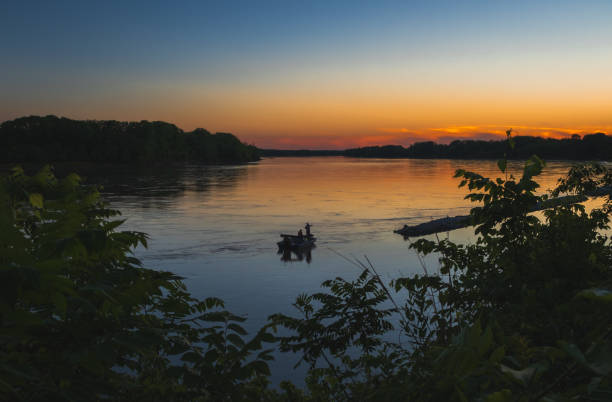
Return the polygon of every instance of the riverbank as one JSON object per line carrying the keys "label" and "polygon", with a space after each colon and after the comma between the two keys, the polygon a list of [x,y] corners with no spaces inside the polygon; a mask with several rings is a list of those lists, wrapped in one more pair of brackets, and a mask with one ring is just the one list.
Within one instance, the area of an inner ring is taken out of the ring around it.
{"label": "riverbank", "polygon": [[546,160],[589,160],[612,161],[612,137],[603,133],[596,133],[582,136],[575,135],[570,138],[560,139],[524,136],[513,137],[514,147],[510,147],[506,139],[495,141],[469,140],[457,140],[447,144],[439,144],[431,141],[415,143],[407,147],[399,145],[374,146],[340,150],[288,150],[266,149],[260,150],[262,157],[298,157],[321,156],[341,156],[367,158],[429,159],[488,159],[497,160],[502,155],[507,155],[507,159],[520,160],[525,160],[535,154]]}

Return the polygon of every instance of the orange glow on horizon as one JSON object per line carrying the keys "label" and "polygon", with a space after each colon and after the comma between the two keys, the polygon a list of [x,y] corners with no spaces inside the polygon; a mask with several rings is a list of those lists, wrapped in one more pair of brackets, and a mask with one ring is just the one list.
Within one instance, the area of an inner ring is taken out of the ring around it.
{"label": "orange glow on horizon", "polygon": [[561,138],[598,132],[612,133],[612,120],[609,116],[612,101],[605,89],[612,88],[612,80],[599,81],[601,88],[551,87],[529,82],[513,87],[514,82],[503,82],[491,87],[471,86],[461,80],[451,81],[450,76],[445,82],[435,85],[431,82],[395,83],[383,77],[368,82],[329,73],[321,82],[302,82],[277,88],[256,84],[249,84],[244,87],[226,86],[204,90],[197,87],[179,88],[162,107],[147,104],[149,99],[139,104],[143,111],[142,118],[170,121],[187,130],[200,127],[213,131],[232,132],[243,141],[261,148],[292,149],[342,149],[366,146],[396,144],[406,146],[421,141],[448,143],[458,139],[503,139],[507,129],[512,128],[515,135],[540,136],[550,138]]}
{"label": "orange glow on horizon", "polygon": [[[84,19],[75,25],[70,12],[58,13],[58,18],[13,19],[16,27],[4,24],[10,38],[0,104],[0,122],[28,115],[56,115],[81,120],[166,121],[188,131],[200,127],[213,132],[231,132],[245,142],[264,148],[290,148],[342,149],[362,146],[396,144],[405,145],[428,140],[445,143],[458,139],[502,139],[506,129],[513,128],[516,134],[554,138],[598,132],[612,133],[612,25],[608,24],[612,3],[599,1],[587,6],[573,2],[489,2],[485,4],[448,4],[444,8],[424,2],[401,2],[393,6],[338,4],[330,8],[305,2],[267,5],[215,6],[201,2],[200,7],[169,7],[161,20],[171,16],[191,24],[159,24],[157,18],[144,18],[141,24],[109,24],[101,17],[97,29],[89,29],[96,19]],[[14,2],[15,16],[35,15],[43,9]],[[121,18],[142,17],[142,7],[133,7]],[[150,11],[157,14],[165,7],[152,7]]]}
{"label": "orange glow on horizon", "polygon": [[612,127],[598,128],[594,127],[582,128],[567,128],[551,127],[511,126],[505,127],[489,125],[481,126],[454,126],[415,130],[402,127],[396,128],[382,128],[376,129],[374,134],[348,135],[298,135],[278,136],[256,135],[240,137],[243,141],[267,149],[331,149],[335,150],[370,146],[397,145],[408,146],[416,142],[433,141],[439,143],[447,144],[455,140],[501,140],[505,138],[507,129],[512,128],[513,136],[534,136],[559,139],[568,138],[573,134],[584,135],[599,132],[607,133],[612,132]]}

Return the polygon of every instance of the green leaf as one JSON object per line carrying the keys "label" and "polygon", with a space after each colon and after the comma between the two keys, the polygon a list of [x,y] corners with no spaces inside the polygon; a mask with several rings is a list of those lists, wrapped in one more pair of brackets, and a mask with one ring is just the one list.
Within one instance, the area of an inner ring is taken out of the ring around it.
{"label": "green leaf", "polygon": [[270,370],[268,364],[263,361],[259,360],[257,360],[250,363],[250,367],[256,371],[257,373],[265,375],[270,375]]}
{"label": "green leaf", "polygon": [[515,370],[508,367],[502,364],[501,363],[500,368],[502,372],[510,376],[522,384],[526,386],[530,382],[536,371],[536,367],[528,367],[522,370]]}
{"label": "green leaf", "polygon": [[53,303],[61,314],[63,316],[65,316],[66,312],[67,304],[65,296],[61,293],[57,292],[58,293],[54,293],[52,297]]}
{"label": "green leaf", "polygon": [[502,389],[504,390],[498,391],[488,395],[485,399],[486,402],[502,402],[511,401],[512,399],[512,393],[511,391],[507,389]]}
{"label": "green leaf", "polygon": [[602,380],[602,377],[594,377],[590,382],[588,385],[587,390],[589,394],[591,394],[597,390]]}
{"label": "green leaf", "polygon": [[36,208],[42,209],[43,207],[43,198],[42,194],[38,193],[31,193],[29,196],[29,201],[32,206]]}
{"label": "green leaf", "polygon": [[596,288],[584,290],[578,293],[576,297],[580,297],[601,302],[605,302],[608,303],[612,302],[612,291],[605,289]]}
{"label": "green leaf", "polygon": [[576,345],[563,342],[561,344],[561,348],[574,360],[579,363],[585,366],[589,365],[588,364],[584,355]]}
{"label": "green leaf", "polygon": [[231,333],[227,335],[227,340],[230,342],[234,345],[240,347],[244,346],[245,344],[241,337],[233,333]]}
{"label": "green leaf", "polygon": [[487,327],[482,335],[479,340],[477,349],[479,357],[485,354],[493,344],[493,336],[492,331],[490,327]]}
{"label": "green leaf", "polygon": [[209,364],[213,364],[219,357],[219,353],[218,351],[214,349],[209,349],[211,350],[207,351],[204,357],[205,362]]}
{"label": "green leaf", "polygon": [[512,129],[508,129],[507,131],[506,129],[507,140],[509,145],[511,149],[513,149],[515,148],[515,144],[514,139],[512,136]]}
{"label": "green leaf", "polygon": [[241,335],[246,335],[247,333],[247,332],[244,328],[239,325],[234,323],[230,323],[229,325],[228,323],[228,329],[229,329]]}
{"label": "green leaf", "polygon": [[505,173],[506,171],[507,164],[507,160],[505,159],[499,159],[497,163],[498,167],[500,170],[500,171]]}
{"label": "green leaf", "polygon": [[184,361],[192,363],[196,363],[202,360],[202,356],[195,352],[192,351],[185,353],[181,356],[181,360]]}
{"label": "green leaf", "polygon": [[502,345],[495,349],[491,354],[488,360],[492,363],[499,363],[504,356],[505,354],[505,347]]}
{"label": "green leaf", "polygon": [[532,155],[524,165],[523,179],[529,179],[540,174],[545,165],[545,163],[536,155]]}

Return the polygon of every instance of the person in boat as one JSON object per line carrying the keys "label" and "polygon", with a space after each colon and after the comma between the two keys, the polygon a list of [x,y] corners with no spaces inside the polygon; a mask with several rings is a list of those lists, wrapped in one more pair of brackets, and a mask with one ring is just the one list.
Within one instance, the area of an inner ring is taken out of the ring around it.
{"label": "person in boat", "polygon": [[305,224],[306,236],[309,237],[311,236],[311,232],[310,231],[311,226],[308,222]]}
{"label": "person in boat", "polygon": [[300,240],[304,239],[303,238],[303,233],[301,229],[298,231],[298,235],[297,235]]}

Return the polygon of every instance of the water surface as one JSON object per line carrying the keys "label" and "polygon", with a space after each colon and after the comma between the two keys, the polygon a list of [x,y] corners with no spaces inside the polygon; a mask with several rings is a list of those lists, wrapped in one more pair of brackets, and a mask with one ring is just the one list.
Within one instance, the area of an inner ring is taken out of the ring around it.
{"label": "water surface", "polygon": [[[143,231],[152,236],[148,248],[135,251],[147,267],[173,271],[184,277],[191,292],[198,297],[221,297],[231,311],[248,316],[246,327],[253,331],[264,324],[268,315],[276,312],[293,313],[292,303],[299,293],[317,291],[322,281],[339,276],[350,279],[359,275],[359,269],[345,259],[368,257],[386,280],[423,271],[415,253],[407,248],[407,243],[392,231],[408,223],[420,223],[434,218],[466,214],[471,204],[463,199],[467,190],[457,188],[459,180],[452,177],[456,169],[463,168],[491,177],[499,174],[495,161],[451,160],[414,160],[364,159],[337,157],[311,157],[306,158],[272,158],[241,166],[189,166],[148,169],[127,167],[108,167],[84,172],[89,181],[104,184],[104,197],[127,218],[125,229]],[[309,221],[318,240],[309,262],[293,254],[292,261],[283,261],[276,251],[280,233],[295,233]],[[553,187],[555,182],[571,165],[567,162],[549,162],[541,177],[542,190]],[[284,378],[296,379],[290,369],[295,362],[294,356],[284,356],[274,364],[274,381]],[[453,241],[473,241],[471,229],[462,229],[448,234]],[[430,272],[437,270],[437,262],[432,257],[426,261]],[[510,162],[510,170],[520,174],[521,162]]]}

